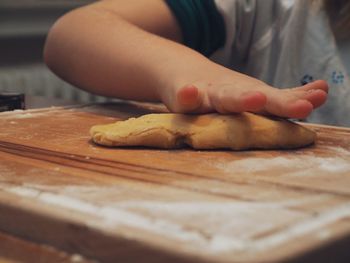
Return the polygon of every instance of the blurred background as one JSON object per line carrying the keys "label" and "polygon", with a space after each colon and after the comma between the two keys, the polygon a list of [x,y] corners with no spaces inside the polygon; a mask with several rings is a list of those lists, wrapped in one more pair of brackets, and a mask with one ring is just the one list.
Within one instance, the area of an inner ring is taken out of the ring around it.
{"label": "blurred background", "polygon": [[46,35],[49,29],[55,21],[63,14],[74,8],[91,3],[93,0],[0,0],[0,93],[9,92],[18,92],[25,93],[26,96],[41,96],[47,98],[56,98],[69,101],[82,102],[101,101],[105,101],[105,98],[92,95],[71,86],[54,75],[43,63],[42,54],[43,47]]}

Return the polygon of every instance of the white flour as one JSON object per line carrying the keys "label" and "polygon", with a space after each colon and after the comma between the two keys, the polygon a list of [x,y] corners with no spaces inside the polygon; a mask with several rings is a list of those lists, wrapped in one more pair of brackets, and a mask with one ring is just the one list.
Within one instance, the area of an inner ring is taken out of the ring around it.
{"label": "white flour", "polygon": [[292,174],[295,176],[317,176],[318,172],[335,173],[341,173],[350,172],[350,153],[344,149],[339,149],[333,157],[317,157],[313,155],[295,155],[286,157],[284,156],[268,158],[250,158],[238,160],[227,163],[216,163],[214,166],[228,173],[257,173],[273,171],[277,171],[284,173]]}
{"label": "white flour", "polygon": [[1,118],[12,119],[27,119],[50,115],[56,113],[54,112],[59,112],[58,109],[62,109],[62,107],[54,107],[54,106],[49,109],[50,110],[44,109],[46,110],[40,109],[20,110],[15,110],[11,111],[1,112],[0,115]]}
{"label": "white flour", "polygon": [[[85,224],[98,228],[104,228],[108,231],[123,229],[124,225],[162,236],[167,239],[184,242],[189,250],[198,249],[203,252],[213,254],[228,251],[246,251],[255,252],[272,248],[297,237],[303,236],[308,233],[316,233],[327,225],[340,219],[350,216],[350,203],[337,206],[330,210],[322,212],[316,217],[308,213],[289,208],[299,203],[318,201],[328,196],[319,196],[311,199],[267,202],[250,202],[240,201],[218,202],[203,201],[195,202],[165,202],[134,200],[136,201],[117,202],[113,205],[99,205],[73,197],[39,190],[22,186],[13,187],[9,186],[0,189],[26,198],[31,198],[43,203],[52,207],[59,207],[79,213],[88,214]],[[255,237],[260,234],[268,232],[277,228],[284,227],[283,231],[277,231],[271,235],[267,235],[260,238]],[[321,235],[320,239],[326,238]]]}

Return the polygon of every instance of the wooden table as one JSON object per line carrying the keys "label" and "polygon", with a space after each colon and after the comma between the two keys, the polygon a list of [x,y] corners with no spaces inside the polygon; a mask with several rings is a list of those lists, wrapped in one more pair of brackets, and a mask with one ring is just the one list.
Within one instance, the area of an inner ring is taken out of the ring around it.
{"label": "wooden table", "polygon": [[160,106],[147,104],[120,103],[114,104],[51,108],[0,113],[0,231],[40,245],[44,244],[66,253],[78,253],[85,256],[87,260],[97,260],[105,262],[263,262],[279,261],[350,262],[350,129],[315,125],[308,125],[318,133],[318,141],[314,146],[294,151],[196,151],[188,149],[170,151],[140,148],[107,148],[94,145],[90,140],[88,132],[91,125],[107,123],[151,112],[161,112],[165,109]]}
{"label": "wooden table", "polygon": [[40,96],[31,96],[25,95],[25,108],[28,109],[36,109],[48,107],[67,106],[68,106],[79,104],[75,101],[73,101],[64,99],[52,98]]}

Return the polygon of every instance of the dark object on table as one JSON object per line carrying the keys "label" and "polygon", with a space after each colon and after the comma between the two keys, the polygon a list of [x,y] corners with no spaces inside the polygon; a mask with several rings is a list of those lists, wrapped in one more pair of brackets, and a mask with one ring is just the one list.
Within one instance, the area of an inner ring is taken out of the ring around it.
{"label": "dark object on table", "polygon": [[24,94],[20,93],[0,93],[0,112],[5,111],[9,111],[17,109],[25,109],[25,98]]}

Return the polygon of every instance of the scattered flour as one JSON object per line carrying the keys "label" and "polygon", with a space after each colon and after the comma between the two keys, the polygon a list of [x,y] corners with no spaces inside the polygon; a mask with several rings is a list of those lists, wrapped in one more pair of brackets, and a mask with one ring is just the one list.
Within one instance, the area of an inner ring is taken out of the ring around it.
{"label": "scattered flour", "polygon": [[82,258],[84,257],[78,254],[73,254],[70,259],[72,263],[73,262],[85,262],[84,258]]}
{"label": "scattered flour", "polygon": [[55,112],[56,112],[57,107],[53,107],[52,109],[48,110],[37,109],[23,110],[17,110],[2,112],[0,114],[1,118],[12,119],[24,119],[35,118],[52,114]]}
{"label": "scattered flour", "polygon": [[[292,200],[288,202],[275,201],[267,202],[228,201],[224,202],[195,201],[191,202],[163,202],[140,200],[116,202],[112,204],[104,205],[80,199],[78,195],[74,196],[77,191],[91,194],[95,192],[100,195],[102,188],[90,186],[85,188],[73,186],[67,188],[61,193],[50,192],[50,190],[38,189],[29,185],[13,186],[2,188],[0,184],[1,190],[40,202],[49,206],[63,208],[69,211],[86,214],[87,225],[97,228],[107,228],[116,230],[128,226],[162,236],[168,239],[183,242],[189,245],[189,249],[198,249],[207,253],[220,253],[230,251],[244,251],[255,252],[273,248],[299,237],[310,234],[321,240],[333,237],[326,226],[343,218],[350,217],[350,202],[329,209],[311,217],[307,212],[288,209],[301,200]],[[317,175],[316,170],[328,173],[350,173],[350,152],[346,149],[335,147],[327,147],[334,155],[329,154],[325,157],[310,155],[300,155],[282,156],[270,158],[248,158],[226,163],[215,163],[216,167],[228,173],[257,173],[274,170],[281,171],[288,171],[292,175],[304,176]],[[268,233],[275,228],[284,230],[257,238],[262,233]],[[116,196],[124,194],[113,188],[112,192]],[[301,202],[312,202],[309,198]],[[0,169],[0,174],[6,170]],[[58,171],[60,167],[53,167]]]}
{"label": "scattered flour", "polygon": [[228,163],[219,163],[214,166],[226,172],[243,173],[254,173],[274,171],[283,171],[289,174],[304,176],[307,175],[316,175],[315,171],[318,172],[339,173],[350,172],[350,159],[348,156],[340,157],[339,156],[333,157],[319,157],[307,155],[301,156],[280,157],[266,158],[249,158],[235,161]]}
{"label": "scattered flour", "polygon": [[[86,219],[86,224],[96,228],[105,228],[109,231],[114,230],[128,226],[162,236],[171,240],[184,242],[190,250],[195,249],[206,253],[213,254],[231,251],[243,251],[256,252],[272,248],[307,234],[313,234],[320,239],[327,239],[330,233],[323,230],[327,225],[350,216],[350,202],[332,208],[319,214],[315,217],[304,212],[289,209],[289,206],[304,200],[292,200],[285,202],[278,201],[274,202],[246,202],[242,201],[218,202],[160,202],[140,200],[122,202],[118,202],[113,205],[99,205],[76,198],[55,193],[18,186],[16,187],[5,187],[0,190],[38,201],[53,207],[59,207],[89,215]],[[284,226],[283,231],[278,231],[260,238],[255,237],[261,233],[265,233]],[[134,237],[137,238],[137,232]]]}
{"label": "scattered flour", "polygon": [[32,118],[37,116],[37,114],[27,113],[23,113],[25,112],[18,114],[17,113],[14,117],[13,115],[13,118],[18,119],[23,119]]}

